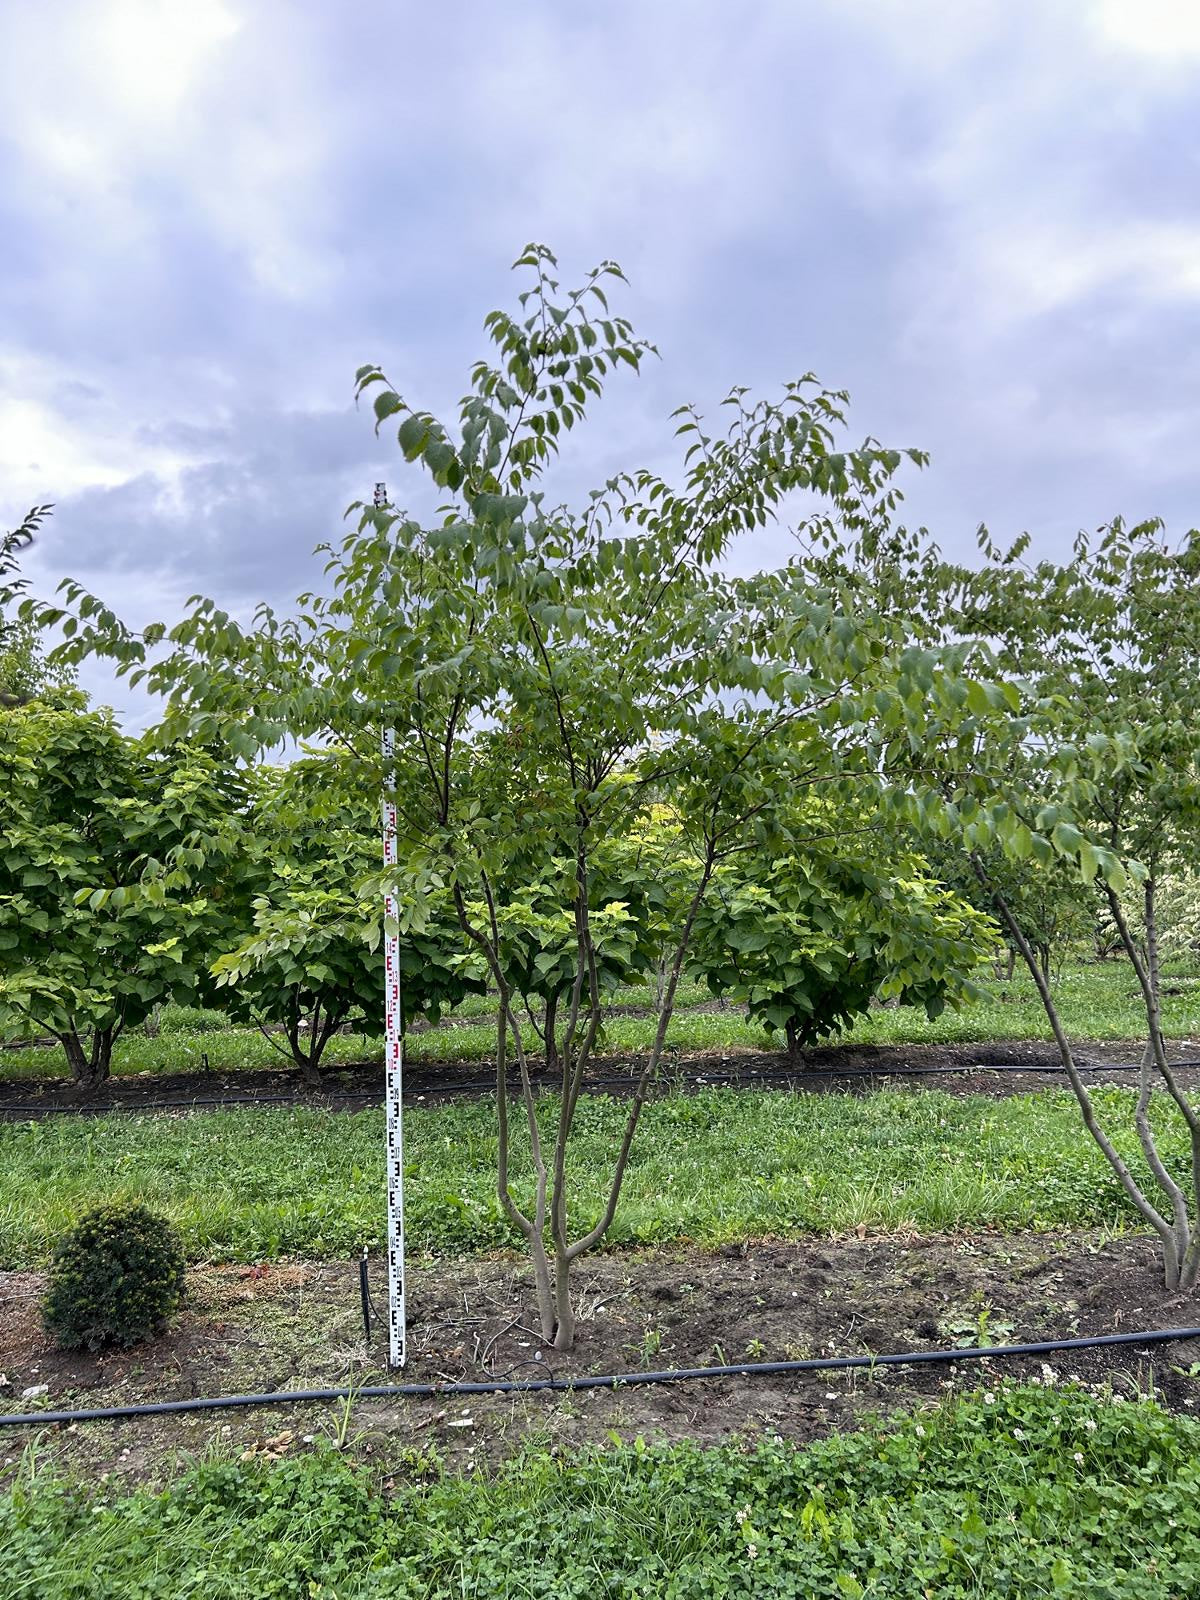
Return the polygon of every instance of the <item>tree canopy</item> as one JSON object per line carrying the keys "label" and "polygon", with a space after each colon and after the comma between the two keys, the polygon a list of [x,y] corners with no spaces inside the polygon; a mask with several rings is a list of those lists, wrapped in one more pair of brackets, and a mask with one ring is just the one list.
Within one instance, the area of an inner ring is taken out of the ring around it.
{"label": "tree canopy", "polygon": [[30,618],[16,613],[14,604],[27,588],[27,581],[21,573],[21,557],[32,544],[41,524],[53,509],[49,504],[30,508],[16,528],[0,535],[0,708],[26,703],[31,698],[50,695],[61,701],[73,682],[73,673],[64,664],[48,665],[41,642],[40,630]]}
{"label": "tree canopy", "polygon": [[210,951],[239,921],[238,894],[248,782],[223,752],[187,746],[156,747],[123,736],[107,713],[48,708],[36,703],[0,713],[0,1017],[6,1012],[60,1039],[78,1085],[90,1091],[108,1076],[113,1042],[167,998],[193,998],[206,976]]}

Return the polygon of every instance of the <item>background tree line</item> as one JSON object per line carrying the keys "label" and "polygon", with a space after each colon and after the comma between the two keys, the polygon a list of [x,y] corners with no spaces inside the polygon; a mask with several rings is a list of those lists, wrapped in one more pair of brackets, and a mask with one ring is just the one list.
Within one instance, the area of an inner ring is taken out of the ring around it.
{"label": "background tree line", "polygon": [[[353,1017],[381,1027],[379,834],[373,813],[359,802],[337,756],[312,756],[285,767],[241,764],[220,748],[129,738],[103,712],[41,704],[36,698],[0,718],[4,891],[0,896],[0,996],[10,1033],[56,1036],[80,1088],[95,1091],[109,1075],[114,1043],[168,1002],[220,1008],[236,1023],[261,1026],[312,1086],[330,1036]],[[721,867],[696,928],[686,972],[784,1037],[793,1052],[849,1023],[880,996],[923,1006],[929,1016],[971,993],[972,976],[993,939],[991,922],[935,881],[919,858],[897,846],[890,861],[827,845],[800,858],[747,855]],[[684,904],[680,890],[696,867],[665,803],[647,805],[633,836],[611,839],[592,865],[589,912],[592,951],[602,1000],[623,984],[656,983]],[[569,1010],[577,975],[571,860],[561,857],[519,865],[495,884],[498,959],[505,984],[531,1031],[532,1046],[555,1069],[568,1046]],[[420,927],[409,928],[401,945],[403,1018],[436,1021],[470,994],[495,993],[486,959],[460,925],[445,887],[428,894]],[[471,902],[471,915],[488,916],[485,904]]]}

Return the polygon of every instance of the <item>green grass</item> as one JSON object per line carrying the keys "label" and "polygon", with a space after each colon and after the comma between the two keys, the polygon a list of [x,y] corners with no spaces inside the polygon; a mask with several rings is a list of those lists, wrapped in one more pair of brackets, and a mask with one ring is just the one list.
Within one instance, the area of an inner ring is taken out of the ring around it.
{"label": "green grass", "polygon": [[[164,1030],[155,1038],[132,1032],[119,1040],[113,1052],[113,1075],[124,1076],[145,1073],[163,1074],[204,1071],[223,1072],[256,1069],[294,1070],[291,1060],[257,1030],[224,1027],[213,1031],[207,1028]],[[24,1050],[7,1050],[0,1053],[0,1081],[66,1076],[67,1066],[61,1049],[49,1047]],[[337,1036],[328,1043],[322,1064],[333,1071],[340,1065],[383,1059],[382,1035],[354,1035]]]}
{"label": "green grass", "polygon": [[751,1449],[630,1444],[560,1456],[530,1448],[492,1474],[450,1475],[429,1458],[411,1458],[388,1494],[371,1475],[325,1447],[270,1467],[252,1460],[208,1460],[165,1489],[127,1494],[32,1476],[0,1502],[0,1592],[14,1600],[285,1600],[494,1600],[599,1600],[608,1596],[828,1598],[832,1600],[1034,1600],[1171,1600],[1200,1590],[1200,1423],[1166,1414],[1151,1402],[1101,1404],[1079,1391],[1013,1387],[802,1448],[768,1440]]}
{"label": "green grass", "polygon": [[229,1018],[226,1013],[215,1009],[196,1006],[167,1004],[161,1007],[157,1015],[156,1023],[159,1034],[168,1037],[179,1034],[193,1034],[218,1032],[229,1028]]}
{"label": "green grass", "polygon": [[[915,1007],[877,1009],[834,1042],[868,1045],[964,1044],[1049,1041],[1051,1036],[1037,993],[1028,977],[1019,973],[1010,984],[989,980],[983,1000],[930,1021]],[[287,1067],[290,1061],[256,1029],[228,1028],[220,1012],[184,1007],[164,1007],[156,1038],[133,1032],[117,1042],[113,1067],[116,1074],[210,1070],[216,1072]],[[1126,966],[1115,962],[1070,969],[1055,980],[1056,999],[1069,1034],[1080,1043],[1140,1039],[1146,1030],[1133,976]],[[691,984],[680,993],[684,1005],[673,1020],[668,1043],[677,1051],[780,1049],[782,1040],[747,1022],[739,1009],[695,1010],[706,992]],[[405,1049],[412,1061],[485,1062],[494,1056],[494,1025],[486,997],[471,997],[457,1013],[458,1023],[410,1036]],[[1200,977],[1190,974],[1167,979],[1163,1024],[1169,1039],[1200,1041]],[[656,1029],[653,1017],[613,1016],[606,1023],[602,1050],[612,1055],[648,1051]],[[0,1051],[0,1078],[62,1075],[66,1066],[59,1049]],[[379,1032],[338,1036],[328,1044],[323,1064],[328,1069],[364,1061],[383,1062],[383,1040]],[[616,1004],[649,1004],[654,996],[648,988],[619,990]]]}
{"label": "green grass", "polygon": [[[949,1011],[930,1023],[922,1012],[910,1007],[875,1011],[844,1036],[847,1041],[871,1044],[965,1043],[1050,1040],[1052,1036],[1039,998],[1029,976],[1020,972],[1010,984],[992,980],[985,985],[985,999],[958,1012]],[[1054,979],[1055,1001],[1070,1037],[1079,1041],[1137,1040],[1145,1036],[1146,1020],[1134,974],[1125,963],[1112,962],[1068,969]],[[1168,1039],[1200,1038],[1200,977],[1190,975],[1165,979],[1163,993],[1163,1023]]]}
{"label": "green grass", "polygon": [[[611,1238],[614,1244],[688,1240],[708,1245],[768,1234],[819,1233],[854,1229],[1044,1228],[1065,1225],[1123,1227],[1137,1219],[1083,1129],[1071,1095],[1060,1091],[1001,1099],[887,1091],[861,1098],[713,1088],[694,1096],[667,1096],[647,1105]],[[284,1256],[340,1257],[383,1240],[383,1119],[380,1110],[333,1116],[320,1110],[238,1109],[195,1115],[124,1115],[0,1125],[0,1267],[43,1263],[56,1237],[90,1205],[132,1194],[179,1225],[191,1259],[254,1260]],[[409,1110],[404,1119],[409,1243],[416,1251],[480,1252],[515,1242],[495,1200],[494,1107],[480,1100]],[[575,1222],[597,1215],[625,1112],[620,1101],[597,1096],[581,1103],[569,1161]],[[1135,1168],[1141,1168],[1131,1127],[1131,1093],[1110,1088],[1096,1093],[1096,1103]],[[529,1192],[529,1165],[518,1142],[513,1161],[514,1193]],[[1182,1168],[1183,1141],[1173,1123],[1162,1140],[1167,1158]],[[539,1105],[547,1124],[557,1113],[549,1095]]]}

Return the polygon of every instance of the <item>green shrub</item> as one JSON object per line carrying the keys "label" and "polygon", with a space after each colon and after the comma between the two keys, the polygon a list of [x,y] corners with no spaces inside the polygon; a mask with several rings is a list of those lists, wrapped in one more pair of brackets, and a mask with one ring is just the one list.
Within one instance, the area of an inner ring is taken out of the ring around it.
{"label": "green shrub", "polygon": [[62,1347],[95,1350],[110,1342],[127,1347],[160,1331],[180,1302],[184,1281],[184,1257],[175,1231],[169,1223],[136,1203],[117,1203],[92,1210],[56,1245],[42,1308],[44,1324]]}

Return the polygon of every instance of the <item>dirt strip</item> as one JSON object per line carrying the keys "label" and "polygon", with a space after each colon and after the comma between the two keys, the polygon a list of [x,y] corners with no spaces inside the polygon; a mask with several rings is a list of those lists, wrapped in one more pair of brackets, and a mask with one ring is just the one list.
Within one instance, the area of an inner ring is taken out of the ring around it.
{"label": "dirt strip", "polygon": [[[411,1264],[408,1381],[580,1374],[1016,1342],[1200,1323],[1200,1302],[1165,1295],[1149,1240],[1062,1233],[872,1236],[748,1244],[714,1252],[685,1249],[606,1253],[580,1263],[575,1286],[580,1323],[576,1350],[565,1356],[544,1347],[538,1333],[527,1266],[514,1256]],[[181,1455],[213,1446],[269,1455],[304,1449],[325,1435],[381,1465],[411,1463],[410,1450],[430,1448],[462,1465],[506,1455],[530,1439],[566,1450],[620,1436],[715,1442],[769,1432],[800,1440],[858,1425],[869,1414],[936,1403],[957,1389],[994,1388],[1008,1379],[1081,1383],[1129,1399],[1148,1392],[1189,1415],[1200,1403],[1200,1350],[1168,1345],[1149,1351],[1126,1347],[958,1367],[926,1367],[700,1382],[563,1395],[356,1402],[55,1427],[42,1434],[38,1453],[70,1459],[89,1470],[160,1478]],[[91,1407],[227,1393],[389,1382],[379,1330],[366,1351],[355,1263],[287,1263],[191,1269],[188,1305],[163,1339],[125,1352],[68,1354],[55,1350],[40,1327],[37,1274],[0,1274],[0,1409]],[[23,1429],[0,1435],[0,1462],[14,1468],[31,1434]],[[371,1276],[377,1301],[384,1292],[380,1262]]]}
{"label": "dirt strip", "polygon": [[[687,1091],[720,1083],[789,1085],[810,1092],[865,1093],[882,1086],[934,1088],[950,1094],[1005,1096],[1067,1086],[1063,1074],[1034,1070],[1059,1065],[1054,1047],[1043,1043],[983,1044],[947,1046],[835,1046],[807,1051],[797,1066],[781,1053],[719,1049],[675,1055],[665,1061],[658,1080],[658,1092]],[[273,1070],[149,1072],[115,1077],[92,1099],[82,1097],[67,1078],[27,1077],[0,1082],[0,1121],[81,1109],[90,1111],[218,1104],[297,1103],[351,1111],[382,1100],[382,1067],[374,1061],[327,1071],[321,1091],[305,1090],[294,1072]],[[463,1095],[490,1095],[494,1089],[487,1062],[443,1063],[422,1060],[409,1065],[405,1071],[406,1099],[411,1103],[431,1103]],[[1086,1045],[1079,1053],[1079,1064],[1104,1069],[1089,1073],[1087,1081],[1134,1085],[1137,1076],[1127,1065],[1140,1057],[1142,1046],[1134,1041]],[[639,1069],[638,1057],[616,1056],[599,1059],[586,1084],[594,1092],[628,1093]],[[1171,1060],[1196,1060],[1200,1055],[1195,1046],[1170,1046]],[[533,1077],[539,1087],[554,1089],[557,1080],[534,1065]],[[1184,1082],[1200,1082],[1199,1069],[1185,1069]],[[983,1064],[1004,1065],[1004,1072],[988,1072]]]}

